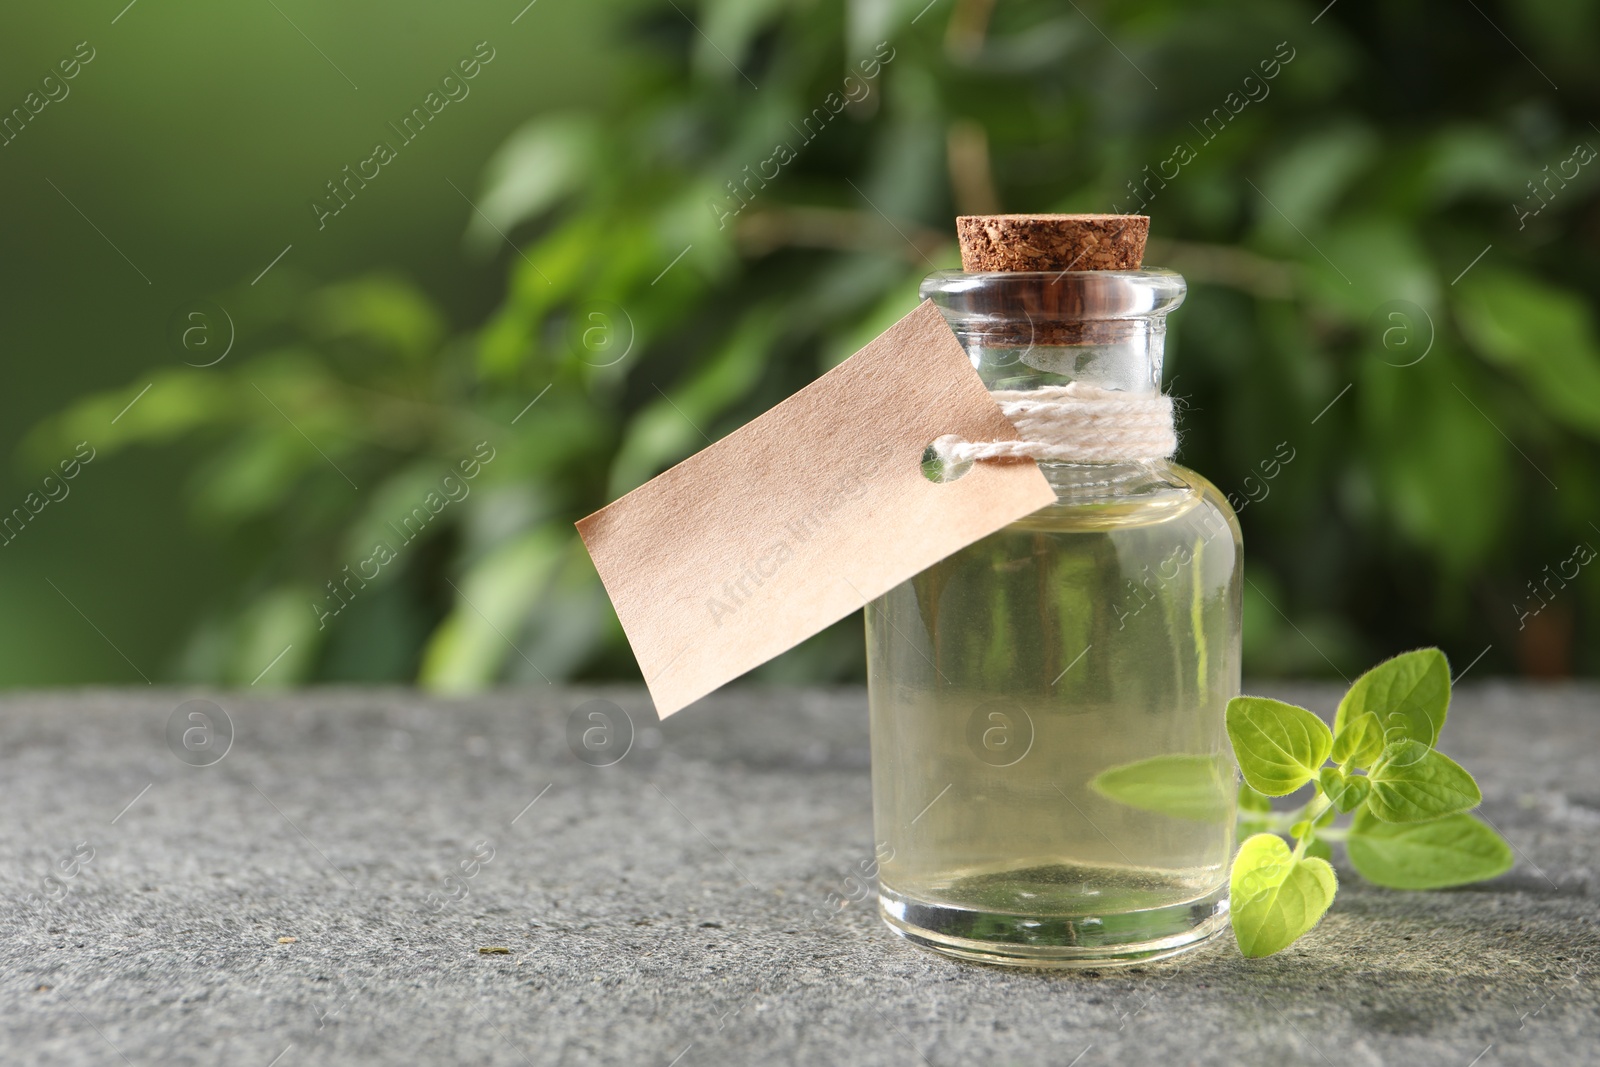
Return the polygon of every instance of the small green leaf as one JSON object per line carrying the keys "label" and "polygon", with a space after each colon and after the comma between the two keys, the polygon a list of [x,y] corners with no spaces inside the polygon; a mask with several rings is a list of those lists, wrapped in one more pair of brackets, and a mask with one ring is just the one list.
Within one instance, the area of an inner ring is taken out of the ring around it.
{"label": "small green leaf", "polygon": [[1221,756],[1173,754],[1154,757],[1109,768],[1091,780],[1090,787],[1101,795],[1130,807],[1193,821],[1214,822],[1227,819],[1229,815],[1228,783],[1232,773]]}
{"label": "small green leaf", "polygon": [[1319,838],[1314,840],[1309,843],[1304,853],[1305,857],[1320,859],[1324,861],[1332,861],[1332,850],[1327,841]]}
{"label": "small green leaf", "polygon": [[1298,841],[1306,838],[1311,833],[1312,825],[1311,820],[1300,820],[1291,827],[1290,834]]}
{"label": "small green leaf", "polygon": [[1510,847],[1495,830],[1470,814],[1456,814],[1428,822],[1401,825],[1382,821],[1365,810],[1358,815],[1346,843],[1351,864],[1367,880],[1383,886],[1400,889],[1436,889],[1490,879],[1510,869],[1514,860]]}
{"label": "small green leaf", "polygon": [[1267,956],[1284,949],[1316,925],[1330,905],[1337,888],[1336,874],[1325,859],[1313,857],[1295,860],[1286,842],[1273,834],[1259,834],[1245,841],[1234,861],[1230,881],[1230,909],[1236,938],[1243,955],[1253,958]]}
{"label": "small green leaf", "polygon": [[1380,757],[1384,744],[1383,728],[1376,714],[1369,711],[1356,716],[1342,727],[1336,735],[1330,757],[1337,763],[1348,764],[1361,769],[1366,769]]}
{"label": "small green leaf", "polygon": [[1367,809],[1378,818],[1391,823],[1417,823],[1468,810],[1481,802],[1481,792],[1470,774],[1452,760],[1419,741],[1407,740],[1388,745],[1382,757],[1370,772],[1371,792]]}
{"label": "small green leaf", "polygon": [[1237,806],[1240,811],[1266,813],[1272,810],[1270,798],[1252,788],[1247,782],[1240,782],[1237,797]]}
{"label": "small green leaf", "polygon": [[1319,774],[1319,783],[1323,791],[1329,798],[1333,805],[1329,812],[1348,813],[1366,799],[1372,783],[1364,776],[1345,775],[1338,768],[1324,767]]}
{"label": "small green leaf", "polygon": [[1330,806],[1315,820],[1314,826],[1319,829],[1331,825],[1336,819],[1339,813],[1336,807]]}
{"label": "small green leaf", "polygon": [[1335,731],[1342,733],[1348,723],[1369,711],[1377,715],[1389,741],[1408,739],[1435,745],[1447,714],[1450,695],[1450,678],[1448,660],[1436,647],[1401,654],[1374,667],[1356,680],[1339,704],[1335,720]]}
{"label": "small green leaf", "polygon": [[1280,701],[1255,697],[1234,697],[1226,707],[1226,726],[1243,776],[1251,787],[1268,796],[1281,796],[1292,792],[1312,779],[1326,760],[1332,745],[1332,736],[1326,724],[1309,711]]}

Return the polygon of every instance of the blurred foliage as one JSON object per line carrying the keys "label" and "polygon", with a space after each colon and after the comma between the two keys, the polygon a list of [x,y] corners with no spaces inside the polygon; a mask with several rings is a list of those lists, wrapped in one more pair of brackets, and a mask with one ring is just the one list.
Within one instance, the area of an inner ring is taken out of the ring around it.
{"label": "blurred foliage", "polygon": [[[1597,567],[1550,582],[1580,542],[1600,546],[1600,347],[1593,318],[1600,163],[1573,164],[1577,145],[1600,143],[1592,125],[1600,73],[1578,41],[1593,40],[1600,4],[1495,5],[1474,11],[1342,2],[1321,14],[1305,3],[1060,5],[1028,0],[713,0],[675,5],[651,0],[618,23],[627,81],[606,104],[537,119],[511,137],[487,170],[466,237],[468,247],[508,254],[508,291],[487,322],[460,333],[405,279],[373,275],[318,289],[282,282],[271,301],[241,291],[215,294],[224,306],[257,306],[256,344],[215,367],[165,370],[107,436],[104,428],[150,378],[84,400],[33,433],[41,460],[90,435],[101,452],[178,439],[198,446],[193,517],[229,541],[254,579],[198,627],[181,670],[193,678],[246,684],[286,645],[269,681],[410,679],[451,691],[511,681],[634,674],[620,630],[571,524],[802,387],[913,306],[920,276],[955,263],[953,215],[996,210],[1137,211],[1154,216],[1150,261],[1185,273],[1192,293],[1172,321],[1166,377],[1185,405],[1183,460],[1247,505],[1246,671],[1332,675],[1397,648],[1440,643],[1461,668],[1491,644],[1479,671],[1596,672]],[[376,578],[356,587],[345,579],[484,440],[496,456]],[[859,678],[860,627],[848,621],[764,669],[768,678]],[[1262,479],[1283,442],[1295,458]]]}

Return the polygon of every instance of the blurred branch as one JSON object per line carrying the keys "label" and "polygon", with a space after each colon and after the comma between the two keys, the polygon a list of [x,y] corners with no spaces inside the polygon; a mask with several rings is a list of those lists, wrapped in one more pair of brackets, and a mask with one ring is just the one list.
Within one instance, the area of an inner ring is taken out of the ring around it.
{"label": "blurred branch", "polygon": [[[787,247],[796,247],[854,251],[883,248],[880,220],[864,212],[820,207],[794,207],[747,213],[737,223],[736,241],[742,254],[756,259]],[[1288,299],[1294,295],[1295,264],[1271,259],[1238,247],[1172,240],[1150,239],[1146,261],[1178,271],[1189,280],[1234,288],[1262,299]],[[910,242],[900,244],[905,258],[916,263],[943,253],[952,241],[949,235],[922,225],[901,220],[894,223]],[[978,214],[999,208],[997,204],[986,208],[958,193],[958,206],[963,213]]]}
{"label": "blurred branch", "polygon": [[[502,429],[499,424],[476,409],[457,403],[435,403],[355,385],[344,385],[338,392],[339,403],[348,409],[362,412],[373,435],[367,442],[402,452],[425,448],[435,442],[443,443],[448,433],[487,438]],[[445,447],[452,447],[456,442],[448,442]]]}
{"label": "blurred branch", "polygon": [[1148,243],[1146,261],[1178,271],[1192,282],[1202,282],[1235,288],[1262,299],[1289,299],[1294,293],[1295,264],[1269,259],[1244,249],[1232,246],[1157,239],[1151,238]]}
{"label": "blurred branch", "polygon": [[[885,249],[882,220],[865,212],[819,207],[794,207],[755,212],[742,216],[737,224],[736,239],[740,252],[751,258],[759,258],[786,247],[798,247],[856,251]],[[952,235],[901,219],[893,224],[908,240],[893,242],[907,261],[918,262],[944,253],[952,241]]]}

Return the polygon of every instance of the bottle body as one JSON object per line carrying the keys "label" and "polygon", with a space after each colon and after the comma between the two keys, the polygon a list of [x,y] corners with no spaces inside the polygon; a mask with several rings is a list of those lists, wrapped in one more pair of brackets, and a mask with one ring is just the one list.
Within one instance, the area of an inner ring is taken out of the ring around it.
{"label": "bottle body", "polygon": [[[1222,495],[1199,475],[1170,464],[1040,464],[1059,500],[946,559],[868,605],[866,616],[875,829],[880,848],[880,909],[892,929],[921,945],[966,958],[1031,966],[1097,966],[1157,958],[1200,942],[1225,927],[1236,779],[1225,730],[1224,709],[1239,687],[1241,543],[1237,522]],[[968,343],[981,372],[995,350]]]}

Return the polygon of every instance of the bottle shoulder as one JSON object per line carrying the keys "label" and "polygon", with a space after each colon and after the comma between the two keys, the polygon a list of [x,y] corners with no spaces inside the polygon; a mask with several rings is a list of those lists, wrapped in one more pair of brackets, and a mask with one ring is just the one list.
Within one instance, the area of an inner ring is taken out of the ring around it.
{"label": "bottle shoulder", "polygon": [[1171,472],[1190,486],[1199,496],[1204,506],[1210,508],[1232,530],[1236,541],[1242,541],[1242,531],[1235,510],[1225,495],[1208,479],[1191,469],[1177,464],[1169,463],[1165,464]]}
{"label": "bottle shoulder", "polygon": [[1224,495],[1205,477],[1176,463],[1158,462],[1110,466],[1040,464],[1057,495],[1057,501],[1022,519],[1012,527],[1038,531],[1100,530],[1174,522],[1228,531],[1236,544],[1242,540],[1236,514]]}

